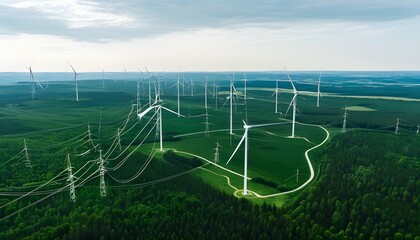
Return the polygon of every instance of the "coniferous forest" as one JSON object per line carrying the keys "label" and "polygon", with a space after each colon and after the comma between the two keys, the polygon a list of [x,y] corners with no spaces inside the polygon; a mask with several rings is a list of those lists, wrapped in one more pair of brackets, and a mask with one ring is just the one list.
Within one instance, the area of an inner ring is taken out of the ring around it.
{"label": "coniferous forest", "polygon": [[[77,193],[77,203],[69,201],[68,192],[64,192],[25,210],[14,216],[0,223],[0,239],[210,239],[416,239],[420,239],[420,142],[419,137],[378,132],[355,131],[337,135],[316,154],[321,162],[319,178],[292,201],[279,208],[268,204],[257,205],[243,198],[239,199],[229,194],[222,192],[203,182],[199,177],[189,174],[184,175],[165,182],[143,187],[136,186],[130,189],[109,188],[107,197],[101,199],[96,185],[76,189]],[[193,169],[201,164],[198,159],[187,160],[168,151],[163,160],[153,160],[147,177],[151,179],[165,171]],[[33,196],[30,201],[22,202],[0,209],[0,218],[36,200]],[[2,196],[1,201],[2,205],[11,199]]]}

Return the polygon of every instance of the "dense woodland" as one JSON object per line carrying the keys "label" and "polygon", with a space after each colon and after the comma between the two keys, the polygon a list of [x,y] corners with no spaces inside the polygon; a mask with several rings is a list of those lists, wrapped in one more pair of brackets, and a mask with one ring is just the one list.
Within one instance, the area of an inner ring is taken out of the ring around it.
{"label": "dense woodland", "polygon": [[[151,186],[134,186],[127,189],[108,187],[108,195],[104,198],[100,198],[97,178],[89,186],[77,188],[77,200],[75,204],[69,200],[68,191],[63,192],[0,223],[0,239],[21,239],[25,238],[48,239],[257,239],[420,239],[420,147],[420,140],[417,136],[397,135],[389,133],[355,131],[335,136],[318,155],[322,157],[320,178],[291,202],[280,208],[268,204],[256,205],[245,199],[239,199],[218,190],[205,183],[197,177],[188,174]],[[164,155],[165,160],[153,160],[143,181],[156,179],[163,175],[191,169],[201,164],[198,159],[186,160],[171,152]],[[41,197],[31,197],[29,201],[20,201],[0,210],[0,218]],[[2,197],[0,202],[1,206],[11,198]]]}

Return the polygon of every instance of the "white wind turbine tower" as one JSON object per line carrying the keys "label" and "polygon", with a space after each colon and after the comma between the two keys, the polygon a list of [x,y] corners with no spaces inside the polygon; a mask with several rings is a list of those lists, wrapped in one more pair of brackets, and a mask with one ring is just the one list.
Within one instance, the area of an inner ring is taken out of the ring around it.
{"label": "white wind turbine tower", "polygon": [[246,75],[244,72],[244,80],[243,78],[244,84],[244,101],[246,105],[247,93],[247,83],[248,81],[246,77]]}
{"label": "white wind turbine tower", "polygon": [[233,74],[233,78],[230,79],[230,92],[228,97],[227,98],[230,102],[230,131],[230,135],[233,135],[233,131],[232,127],[233,123],[233,105],[234,86],[234,76]]}
{"label": "white wind turbine tower", "polygon": [[[160,151],[163,151],[163,147],[162,128],[163,123],[162,116],[162,109],[163,109],[167,111],[176,115],[178,115],[179,114],[167,108],[162,106],[162,103],[158,97],[157,95],[156,100],[156,101],[155,101],[152,106],[150,106],[145,110],[142,112],[138,114],[139,119],[140,119],[144,116],[150,111],[154,109],[159,112],[158,115],[159,134],[160,144]],[[181,115],[179,115],[183,117],[185,116]]]}
{"label": "white wind turbine tower", "polygon": [[177,87],[177,110],[178,114],[177,112],[178,117],[180,117],[180,85],[183,85],[180,82],[180,70],[178,73],[177,81],[173,86],[172,84],[171,88],[176,85]]}
{"label": "white wind turbine tower", "polygon": [[72,69],[74,73],[74,79],[73,79],[75,82],[76,98],[76,101],[79,101],[78,89],[77,78],[77,73],[74,68],[70,63],[69,61],[68,63]]}
{"label": "white wind turbine tower", "polygon": [[246,75],[244,72],[244,80],[243,78],[244,84],[244,100],[245,116],[245,120],[248,121],[248,117],[247,102],[247,83],[248,81],[246,77]]}
{"label": "white wind turbine tower", "polygon": [[[137,109],[136,113],[138,114],[140,110],[141,106],[140,97],[140,76],[137,81],[137,85],[136,98],[136,105]],[[143,77],[143,72],[139,69],[140,72],[142,77]]]}
{"label": "white wind turbine tower", "polygon": [[27,67],[26,67],[29,71],[30,72],[31,84],[32,84],[31,86],[32,100],[33,98],[34,100],[35,92],[36,85],[41,86],[39,87],[43,88],[41,84],[36,80],[32,71],[31,66]]}
{"label": "white wind turbine tower", "polygon": [[345,108],[345,112],[343,116],[343,124],[341,132],[344,132],[342,133],[346,132],[347,117],[348,116],[347,111],[347,105]]}
{"label": "white wind turbine tower", "polygon": [[178,114],[177,114],[179,118],[180,116],[180,72],[179,70],[177,81],[177,99],[178,107],[177,105]]}
{"label": "white wind turbine tower", "polygon": [[294,95],[292,99],[286,112],[286,116],[291,106],[292,105],[293,105],[293,109],[292,124],[292,133],[291,137],[294,138],[295,128],[295,122],[296,114],[297,106],[296,108],[297,102],[297,97],[299,93],[296,89],[291,78],[290,77],[289,73],[288,73],[286,68],[284,68],[287,74],[288,78],[291,83],[293,89],[293,93]]}
{"label": "white wind turbine tower", "polygon": [[145,69],[148,75],[148,90],[149,106],[151,106],[152,105],[151,100],[152,100],[151,93],[151,80],[150,82],[151,76],[147,68],[145,66]]}
{"label": "white wind turbine tower", "polygon": [[205,90],[204,88],[205,94],[205,136],[208,137],[209,135],[209,129],[208,112],[208,106],[207,99],[208,83],[208,77],[206,73]]}
{"label": "white wind turbine tower", "polygon": [[226,165],[230,162],[243,142],[245,142],[244,145],[244,189],[243,194],[246,195],[248,194],[247,185],[248,176],[247,178],[248,159],[248,148],[249,150],[248,143],[248,130],[252,128],[268,126],[277,125],[282,123],[273,123],[254,125],[247,125],[245,121],[243,121],[244,125],[243,127],[245,131],[243,136],[238,144],[236,148],[227,162]]}
{"label": "white wind turbine tower", "polygon": [[276,88],[273,94],[274,96],[275,94],[275,113],[278,113],[278,95],[279,91],[278,86],[278,80],[276,80]]}
{"label": "white wind turbine tower", "polygon": [[214,80],[214,89],[213,93],[214,92],[213,96],[215,97],[215,108],[217,111],[218,107],[218,99],[219,101],[218,96],[218,87],[216,83],[216,80]]}
{"label": "white wind turbine tower", "polygon": [[320,96],[321,98],[322,96],[322,95],[320,91],[320,87],[321,81],[322,73],[321,71],[319,78],[317,92],[317,107],[319,107]]}

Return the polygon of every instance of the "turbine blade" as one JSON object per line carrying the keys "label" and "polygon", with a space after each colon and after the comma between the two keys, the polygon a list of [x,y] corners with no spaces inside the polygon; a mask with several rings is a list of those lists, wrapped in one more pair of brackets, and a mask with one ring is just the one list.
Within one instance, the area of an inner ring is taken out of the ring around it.
{"label": "turbine blade", "polygon": [[288,112],[290,108],[293,103],[293,102],[297,96],[297,94],[295,94],[290,103],[288,107],[285,115],[287,115]]}
{"label": "turbine blade", "polygon": [[221,108],[223,108],[230,98],[232,96],[228,96],[230,97],[227,97],[226,101],[224,102]]}
{"label": "turbine blade", "polygon": [[226,165],[229,163],[238,150],[242,143],[245,139],[246,135],[246,132],[245,132],[242,138],[238,144],[236,148],[227,162]]}
{"label": "turbine blade", "polygon": [[321,71],[319,76],[319,80],[318,85],[320,85],[322,74],[324,72]]}
{"label": "turbine blade", "polygon": [[154,108],[158,107],[156,106],[151,106],[149,107],[145,110],[142,112],[138,114],[139,119],[140,119],[144,116],[150,111]]}
{"label": "turbine blade", "polygon": [[232,79],[227,73],[225,75],[230,79],[228,80],[232,81]]}
{"label": "turbine blade", "polygon": [[237,91],[234,85],[232,84],[233,91],[236,92]]}
{"label": "turbine blade", "polygon": [[248,125],[249,128],[255,128],[259,127],[270,126],[284,124],[284,122],[279,122],[281,123],[277,122],[279,123],[272,123],[262,124],[252,125]]}
{"label": "turbine blade", "polygon": [[43,89],[43,87],[40,82],[35,79],[34,78],[35,83],[40,87]]}
{"label": "turbine blade", "polygon": [[[161,106],[161,108],[176,115],[178,115],[178,113],[172,110],[165,107]],[[179,113],[180,116],[185,117],[184,115],[180,114]]]}
{"label": "turbine blade", "polygon": [[177,86],[178,83],[176,83],[171,86],[168,88],[174,88],[172,87]]}
{"label": "turbine blade", "polygon": [[77,74],[74,68],[69,61],[68,63],[72,69],[75,75]]}
{"label": "turbine blade", "polygon": [[286,68],[284,66],[284,69],[287,75],[289,80],[291,83],[292,87],[295,93],[297,91],[289,74]]}
{"label": "turbine blade", "polygon": [[296,107],[296,111],[300,114],[298,115],[303,115],[301,111]]}

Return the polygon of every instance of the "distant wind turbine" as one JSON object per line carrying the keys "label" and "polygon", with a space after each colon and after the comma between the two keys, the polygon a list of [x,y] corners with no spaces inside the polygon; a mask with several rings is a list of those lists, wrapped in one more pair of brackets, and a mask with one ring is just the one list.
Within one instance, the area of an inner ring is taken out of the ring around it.
{"label": "distant wind turbine", "polygon": [[287,74],[289,80],[291,84],[293,89],[293,93],[294,95],[292,99],[286,112],[286,116],[291,106],[292,105],[293,105],[293,109],[292,124],[292,133],[291,137],[294,138],[295,128],[295,122],[296,114],[297,106],[296,108],[297,102],[297,97],[299,93],[296,89],[291,78],[290,77],[289,73],[288,73],[286,68],[284,68],[284,69]]}
{"label": "distant wind turbine", "polygon": [[44,87],[36,80],[32,71],[31,66],[27,67],[25,67],[29,70],[30,74],[31,82],[31,86],[32,100],[33,100],[35,95],[35,91],[36,85],[40,86],[42,88]]}
{"label": "distant wind turbine", "polygon": [[[229,126],[230,132],[229,130],[230,135],[233,135],[233,131],[232,127],[233,123],[233,106],[233,102],[234,90],[236,93],[236,89],[234,87],[234,74],[233,76],[230,80],[230,92],[228,97],[227,98],[230,102],[230,128]],[[224,106],[227,101],[223,104],[222,108]]]}
{"label": "distant wind turbine", "polygon": [[247,83],[248,81],[246,77],[246,75],[244,72],[244,80],[243,78],[244,84],[244,99],[246,105],[247,93]]}
{"label": "distant wind turbine", "polygon": [[69,61],[68,63],[72,69],[74,73],[74,79],[73,79],[75,82],[76,98],[76,101],[79,101],[78,89],[77,78],[77,73],[74,68]]}
{"label": "distant wind turbine", "polygon": [[[138,114],[140,110],[141,106],[140,97],[140,75],[137,81],[137,85],[136,100],[137,111],[136,113]],[[142,79],[143,77],[143,73],[140,68],[139,70],[141,74]]]}
{"label": "distant wind turbine", "polygon": [[317,93],[317,107],[319,107],[320,96],[321,98],[322,96],[322,95],[320,91],[320,87],[321,81],[322,72],[321,72],[319,77]]}
{"label": "distant wind turbine", "polygon": [[272,96],[275,95],[275,113],[278,113],[278,95],[279,91],[278,84],[278,80],[276,80],[276,87],[274,92]]}
{"label": "distant wind turbine", "polygon": [[177,87],[177,114],[179,118],[180,116],[180,87],[182,84],[180,82],[180,69],[178,73],[177,82],[175,84],[171,86],[171,88],[176,85]]}

